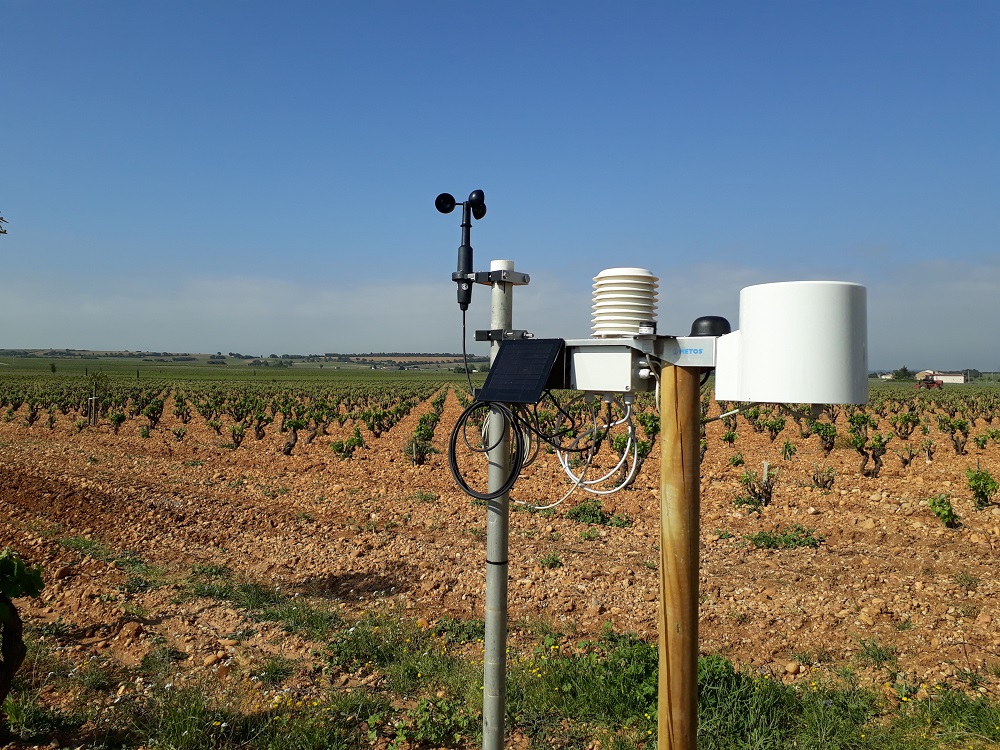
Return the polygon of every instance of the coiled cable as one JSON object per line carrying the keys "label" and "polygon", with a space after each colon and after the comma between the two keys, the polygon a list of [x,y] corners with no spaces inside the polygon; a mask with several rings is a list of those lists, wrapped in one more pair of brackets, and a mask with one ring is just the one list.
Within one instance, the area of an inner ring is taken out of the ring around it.
{"label": "coiled cable", "polygon": [[[493,500],[509,492],[516,482],[524,465],[530,446],[526,442],[524,432],[517,428],[517,417],[507,404],[476,401],[464,410],[457,421],[450,436],[448,453],[449,467],[456,482],[467,495],[482,500]],[[513,444],[511,452],[509,473],[497,490],[482,492],[473,489],[463,476],[458,465],[456,450],[460,436],[467,448],[476,453],[488,453],[501,445],[507,427],[511,427]],[[469,442],[466,425],[472,416],[483,410],[487,411],[480,433],[483,437],[478,447]],[[500,437],[492,444],[488,443],[488,422],[496,414],[504,419],[503,429],[496,430]]]}

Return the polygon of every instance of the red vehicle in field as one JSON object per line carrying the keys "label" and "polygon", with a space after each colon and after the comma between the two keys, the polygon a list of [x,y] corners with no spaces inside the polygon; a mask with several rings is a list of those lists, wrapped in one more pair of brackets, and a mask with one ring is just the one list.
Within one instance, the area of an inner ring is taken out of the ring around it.
{"label": "red vehicle in field", "polygon": [[928,374],[916,382],[915,389],[919,390],[922,389],[943,389],[943,381],[934,378],[933,374]]}

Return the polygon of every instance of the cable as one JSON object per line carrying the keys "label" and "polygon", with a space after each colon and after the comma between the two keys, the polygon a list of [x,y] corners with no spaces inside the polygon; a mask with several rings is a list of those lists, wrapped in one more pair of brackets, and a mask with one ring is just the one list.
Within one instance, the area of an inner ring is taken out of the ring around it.
{"label": "cable", "polygon": [[471,374],[469,366],[466,345],[466,339],[467,335],[466,328],[466,310],[462,308],[462,346],[463,362],[467,377],[470,395],[474,398],[475,395],[473,385],[471,379]]}
{"label": "cable", "polygon": [[647,361],[650,371],[653,376],[655,381],[654,396],[654,410],[656,414],[660,414],[660,393],[661,381],[662,361],[647,357]]}
{"label": "cable", "polygon": [[[587,458],[580,476],[578,477],[572,477],[574,481],[569,490],[558,500],[552,503],[544,505],[537,505],[520,500],[514,500],[515,503],[536,510],[547,510],[558,506],[574,493],[581,485],[581,483],[589,468],[594,455],[594,447],[592,443],[587,449]],[[594,417],[595,430],[597,428],[597,415],[595,412]],[[558,402],[552,397],[558,409],[559,407]],[[560,456],[559,448],[556,455]],[[561,458],[559,464],[563,465]]]}
{"label": "cable", "polygon": [[[566,500],[580,485],[580,481],[576,480],[572,485],[568,491],[558,500],[552,503],[545,505],[535,505],[526,501],[518,500],[512,501],[517,504],[525,506],[534,510],[546,510],[556,507]],[[592,452],[588,455],[583,474],[585,474],[588,467],[593,456]]]}
{"label": "cable", "polygon": [[[449,466],[456,481],[465,493],[479,500],[493,500],[509,492],[516,482],[523,467],[526,454],[523,431],[516,429],[511,430],[515,448],[511,452],[511,464],[508,476],[504,480],[499,488],[491,492],[480,492],[473,489],[467,482],[459,469],[455,450],[460,432],[467,447],[474,452],[487,453],[500,445],[507,427],[515,425],[515,415],[506,404],[476,401],[462,412],[451,433],[448,452]],[[505,424],[498,432],[500,436],[496,442],[484,448],[477,448],[470,443],[466,431],[466,423],[475,412],[484,409],[488,410],[489,414],[498,413],[504,418]]]}
{"label": "cable", "polygon": [[[634,479],[641,462],[633,399],[629,394],[622,399],[614,395],[605,395],[606,413],[602,416],[601,401],[594,402],[594,394],[580,393],[563,405],[550,390],[543,393],[555,406],[554,425],[543,427],[543,417],[539,413],[537,405],[495,403],[475,401],[462,412],[455,424],[449,440],[448,455],[449,467],[456,482],[465,493],[479,500],[492,500],[510,492],[524,468],[538,457],[542,442],[554,448],[560,466],[573,483],[561,499],[549,505],[537,505],[514,499],[515,503],[537,509],[551,508],[561,503],[578,488],[595,495],[612,494],[629,485]],[[511,432],[510,467],[499,488],[492,491],[480,491],[472,488],[459,465],[457,450],[460,438],[467,450],[477,454],[488,453],[500,445],[508,428]],[[605,440],[611,440],[620,457],[611,468],[598,477],[587,478],[596,454]],[[570,465],[571,454],[587,456],[579,476]],[[469,438],[468,422],[482,414],[476,441]],[[617,473],[623,478],[611,489],[598,488]],[[588,416],[591,424],[584,429],[577,417]],[[612,436],[611,431],[623,425],[626,432]],[[660,380],[658,368],[652,370],[658,385]],[[494,441],[490,441],[491,429],[500,436]],[[498,418],[504,420],[499,429],[492,421]],[[617,442],[624,437],[624,446]]]}
{"label": "cable", "polygon": [[715,417],[709,418],[702,420],[702,424],[706,424],[723,419],[726,417],[742,413],[744,411],[753,407],[762,405],[763,402],[752,402],[745,405],[721,414]]}
{"label": "cable", "polygon": [[[524,455],[522,468],[526,467],[532,463],[537,455],[538,451],[539,443],[532,440],[532,436],[530,431],[523,428],[521,416],[519,410],[519,405],[510,405],[511,411],[514,415],[515,423],[511,425],[512,429],[519,429],[521,433],[524,444]],[[488,439],[488,430],[492,412],[489,412],[483,422],[481,429],[482,436],[484,444]],[[471,445],[470,447],[466,441],[467,446],[474,450]],[[487,449],[491,450],[495,445]]]}
{"label": "cable", "polygon": [[[619,460],[610,470],[600,477],[589,480],[583,479],[590,462],[579,476],[574,474],[565,456],[557,449],[557,455],[565,473],[572,479],[576,481],[583,490],[598,495],[611,494],[627,486],[634,478],[638,465],[638,442],[634,424],[632,420],[632,402],[619,403],[616,397],[609,403],[609,418],[606,424],[599,427],[596,423],[593,429],[580,435],[576,442],[598,431],[609,433],[612,428],[623,424],[627,425],[627,441]],[[596,489],[595,486],[605,481],[615,473],[621,470],[627,463],[630,453],[632,457],[632,465],[625,478],[616,486],[607,490]],[[615,403],[623,409],[623,415],[619,420],[611,421],[610,414],[610,403]]]}
{"label": "cable", "polygon": [[[576,421],[558,402],[550,391],[546,390],[544,395],[551,399],[557,410],[563,416],[556,425],[557,429],[548,433],[543,432],[541,426],[537,412],[537,403],[530,412],[524,405],[517,405],[514,410],[520,418],[519,423],[531,433],[547,444],[558,450],[566,450],[574,452],[584,452],[589,448],[568,448],[562,444],[561,437],[575,434],[576,428]],[[574,404],[585,396],[581,395],[573,398],[567,406]],[[564,428],[559,426],[565,420],[569,420],[570,425]]]}

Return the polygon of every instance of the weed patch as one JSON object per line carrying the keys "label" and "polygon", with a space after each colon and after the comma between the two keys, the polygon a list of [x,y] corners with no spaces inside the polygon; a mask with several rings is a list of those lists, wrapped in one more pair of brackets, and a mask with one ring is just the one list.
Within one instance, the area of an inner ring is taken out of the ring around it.
{"label": "weed patch", "polygon": [[774,531],[764,531],[743,537],[760,549],[788,549],[800,547],[818,547],[825,539],[821,536],[814,536],[814,529],[808,529],[798,524],[794,524],[783,529]]}
{"label": "weed patch", "polygon": [[287,632],[298,633],[315,640],[322,640],[344,623],[337,613],[327,609],[312,606],[296,597],[291,597],[275,589],[252,582],[236,582],[231,580],[227,569],[223,568],[214,573],[203,568],[193,571],[187,586],[189,596],[219,599],[228,602],[236,608],[244,611],[253,620],[259,622],[279,622]]}

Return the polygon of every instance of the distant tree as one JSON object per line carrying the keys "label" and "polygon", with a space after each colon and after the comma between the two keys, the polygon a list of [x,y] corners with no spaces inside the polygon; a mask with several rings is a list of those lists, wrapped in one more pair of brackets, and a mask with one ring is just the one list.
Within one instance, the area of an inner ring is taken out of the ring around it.
{"label": "distant tree", "polygon": [[905,365],[898,369],[893,371],[892,372],[892,379],[905,381],[910,380],[914,380],[916,373],[912,371]]}

